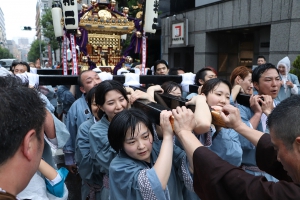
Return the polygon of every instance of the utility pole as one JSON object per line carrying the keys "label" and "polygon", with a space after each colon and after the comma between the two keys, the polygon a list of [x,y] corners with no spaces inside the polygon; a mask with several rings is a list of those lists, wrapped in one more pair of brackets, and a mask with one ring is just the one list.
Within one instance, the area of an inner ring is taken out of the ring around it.
{"label": "utility pole", "polygon": [[[43,64],[42,59],[43,55],[42,57],[41,44],[41,38],[42,32],[41,27],[39,24],[40,29],[39,42],[40,56],[40,68],[42,68],[42,62]],[[39,3],[39,19],[41,22],[41,16],[40,18],[42,10],[41,9],[41,1],[40,0],[38,1]]]}
{"label": "utility pole", "polygon": [[39,44],[40,58],[40,68],[42,68],[42,57],[41,44],[41,34],[40,32],[39,40]]}

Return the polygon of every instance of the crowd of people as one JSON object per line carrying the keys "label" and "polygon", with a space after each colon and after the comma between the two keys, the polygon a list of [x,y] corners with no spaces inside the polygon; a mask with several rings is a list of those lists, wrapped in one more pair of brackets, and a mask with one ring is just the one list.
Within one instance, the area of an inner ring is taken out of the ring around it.
{"label": "crowd of people", "polygon": [[[69,190],[64,182],[68,174],[79,174],[81,178],[81,196],[76,199],[105,200],[136,199],[208,200],[251,199],[300,199],[300,173],[299,169],[300,157],[300,135],[299,131],[300,117],[300,86],[297,76],[290,73],[291,65],[288,57],[283,58],[276,66],[267,62],[263,56],[258,56],[257,65],[253,70],[245,66],[238,66],[232,72],[229,81],[218,78],[216,70],[210,67],[205,67],[196,72],[194,84],[198,86],[198,93],[185,94],[180,84],[170,81],[166,82],[161,85],[150,85],[146,91],[134,90],[114,80],[106,80],[93,70],[82,71],[78,77],[78,85],[40,86],[31,83],[26,74],[30,72],[30,66],[25,62],[13,62],[10,72],[0,67],[0,139],[0,199],[67,199]],[[145,99],[156,104],[155,97],[156,92],[186,98],[186,106],[160,111],[160,124],[155,124],[151,118],[141,110],[133,107],[133,103],[139,99]],[[183,69],[170,68],[165,60],[157,60],[152,67],[155,75],[176,75],[184,73]],[[52,156],[56,149],[63,149],[66,168],[57,168]],[[247,104],[241,104],[238,99],[240,95],[248,96]],[[212,111],[216,111],[218,121],[212,115]],[[195,106],[194,113],[186,107]]]}

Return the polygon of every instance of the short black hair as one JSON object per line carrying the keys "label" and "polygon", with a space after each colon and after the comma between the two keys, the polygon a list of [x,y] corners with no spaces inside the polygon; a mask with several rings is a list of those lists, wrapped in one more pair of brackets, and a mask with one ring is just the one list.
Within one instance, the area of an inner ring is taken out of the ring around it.
{"label": "short black hair", "polygon": [[169,75],[178,75],[178,71],[177,68],[170,68],[169,73]]}
{"label": "short black hair", "polygon": [[171,81],[166,81],[168,82],[164,82],[161,86],[161,87],[164,91],[164,92],[169,94],[174,88],[179,88],[181,91],[182,92],[181,84],[180,86],[178,83]]}
{"label": "short black hair", "polygon": [[175,69],[184,71],[185,73],[185,69],[182,67],[179,67],[175,68]]}
{"label": "short black hair", "polygon": [[97,87],[93,87],[86,95],[85,98],[87,102],[88,106],[90,110],[91,112],[92,110],[91,105],[92,107],[92,101],[95,96],[96,88]]}
{"label": "short black hair", "polygon": [[13,72],[15,66],[17,65],[18,61],[13,61],[10,67],[10,71]]}
{"label": "short black hair", "polygon": [[129,102],[127,95],[127,93],[124,87],[120,82],[112,80],[105,80],[96,86],[95,99],[96,104],[102,107],[105,102],[105,97],[107,92],[108,93],[110,91],[115,90],[121,93],[127,102]]}
{"label": "short black hair", "polygon": [[291,150],[293,148],[293,144],[296,138],[300,136],[300,97],[299,95],[294,95],[284,100],[274,108],[274,109],[268,117],[267,124],[268,125],[270,130],[276,137],[278,139],[282,140],[287,149]]}
{"label": "short black hair", "polygon": [[8,88],[20,86],[24,86],[27,87],[28,85],[29,84],[25,84],[21,81],[23,80],[17,76],[11,75],[7,75],[9,76],[2,76],[0,80],[0,89],[1,87],[4,88]]}
{"label": "short black hair", "polygon": [[131,135],[133,136],[137,127],[138,123],[143,123],[149,130],[151,132],[152,136],[154,136],[154,132],[153,127],[151,121],[144,112],[140,110],[135,108],[130,108],[132,109],[126,109],[115,115],[111,122],[109,126],[108,133],[108,139],[111,146],[116,152],[121,152],[119,151],[123,149],[123,146],[125,139],[127,131],[131,128]]}
{"label": "short black hair", "polygon": [[278,70],[273,64],[269,63],[265,63],[265,64],[260,65],[255,68],[252,73],[252,80],[253,84],[255,82],[259,83],[259,80],[262,74],[266,71],[270,69],[275,69],[279,75],[279,71]]}
{"label": "short black hair", "polygon": [[11,67],[10,66],[10,71],[14,72],[12,71],[14,71],[14,67],[18,65],[22,65],[26,66],[27,70],[27,72],[30,72],[30,67],[28,63],[27,62],[19,61],[21,62],[15,61],[13,61]]}
{"label": "short black hair", "polygon": [[83,84],[81,78],[82,74],[86,73],[84,72],[93,71],[91,70],[83,70],[85,71],[81,71],[81,72],[78,76],[77,82],[78,82],[79,87],[83,87]]}
{"label": "short black hair", "polygon": [[194,81],[196,85],[200,86],[201,84],[199,83],[199,79],[203,80],[203,82],[207,73],[207,71],[211,71],[215,73],[215,71],[214,71],[209,67],[205,67],[201,69],[196,73],[195,79]]}
{"label": "short black hair", "polygon": [[169,75],[178,75],[178,70],[186,71],[183,69],[185,68],[180,67],[178,68],[170,68],[169,71]]}
{"label": "short black hair", "polygon": [[165,64],[165,65],[169,70],[169,67],[166,61],[164,60],[156,60],[154,64],[154,73],[156,73],[157,65],[161,64]]}
{"label": "short black hair", "polygon": [[14,155],[20,146],[24,138],[28,132],[33,129],[36,131],[36,136],[39,141],[42,141],[41,132],[45,120],[46,112],[45,105],[39,96],[38,91],[20,85],[20,81],[16,77],[10,76],[5,77],[0,77],[0,120],[1,124],[0,129],[0,136],[1,140],[0,145],[0,165],[4,164],[7,160],[14,156]]}
{"label": "short black hair", "polygon": [[213,78],[215,79],[211,79],[205,82],[202,87],[201,92],[202,93],[204,93],[206,97],[209,93],[213,92],[213,89],[221,83],[222,83],[226,84],[229,88],[230,95],[231,93],[232,87],[230,83],[226,80],[217,78]]}
{"label": "short black hair", "polygon": [[266,61],[265,57],[261,55],[260,54],[257,58],[257,60],[261,58],[262,58]]}

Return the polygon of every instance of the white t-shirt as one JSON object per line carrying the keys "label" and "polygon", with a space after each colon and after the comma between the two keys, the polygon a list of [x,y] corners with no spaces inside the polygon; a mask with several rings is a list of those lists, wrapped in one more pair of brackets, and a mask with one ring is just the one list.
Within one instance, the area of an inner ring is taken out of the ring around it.
{"label": "white t-shirt", "polygon": [[[266,130],[266,128],[267,116],[263,113],[261,117],[261,119],[263,131],[264,133]],[[273,103],[274,109],[276,106],[276,105],[273,99]]]}

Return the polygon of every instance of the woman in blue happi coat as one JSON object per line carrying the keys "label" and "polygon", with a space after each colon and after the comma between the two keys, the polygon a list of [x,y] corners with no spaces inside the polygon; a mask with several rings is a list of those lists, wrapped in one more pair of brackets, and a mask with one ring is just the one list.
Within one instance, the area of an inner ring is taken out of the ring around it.
{"label": "woman in blue happi coat", "polygon": [[[111,122],[108,132],[108,137],[110,145],[118,154],[111,162],[109,170],[110,200],[129,199],[157,199],[161,200],[166,199],[179,200],[183,200],[182,188],[186,187],[193,191],[193,182],[190,174],[193,170],[193,165],[192,161],[188,162],[186,156],[185,152],[173,144],[173,131],[169,119],[172,114],[171,111],[162,111],[160,115],[160,125],[162,129],[163,137],[162,141],[159,140],[148,117],[141,111],[134,109],[124,110],[115,116]],[[185,118],[185,124],[189,124],[194,123],[194,119]]]}
{"label": "woman in blue happi coat", "polygon": [[[217,155],[231,164],[236,166],[240,166],[242,159],[242,150],[241,145],[239,139],[239,134],[232,129],[225,128],[218,125],[214,125],[211,121],[211,128],[207,133],[203,134],[199,133],[194,130],[194,132],[197,136],[200,141],[211,150],[217,154]],[[201,121],[209,119],[211,120],[211,113],[207,117],[203,116],[203,107],[205,104],[208,110],[208,106],[212,108],[215,107],[215,108],[222,107],[230,103],[231,86],[229,82],[221,79],[216,78],[207,81],[204,84],[201,91],[201,95],[194,97],[191,101],[187,102],[187,105],[196,105],[195,112],[196,128]]]}
{"label": "woman in blue happi coat", "polygon": [[90,199],[100,199],[100,193],[102,186],[102,182],[103,174],[97,172],[99,171],[93,167],[93,164],[91,159],[90,152],[89,130],[92,125],[99,121],[103,113],[100,110],[95,101],[95,97],[96,87],[94,87],[87,93],[86,98],[89,107],[94,117],[90,119],[81,124],[78,130],[75,143],[75,157],[76,163],[78,167],[78,172],[82,178],[81,197],[84,200],[89,196]]}
{"label": "woman in blue happi coat", "polygon": [[107,137],[107,133],[110,122],[115,115],[123,110],[128,108],[129,102],[126,92],[122,84],[116,81],[111,80],[107,80],[99,84],[96,89],[95,98],[96,103],[103,112],[105,113],[99,121],[92,125],[89,131],[90,153],[92,164],[96,174],[103,174],[103,178],[94,184],[103,185],[103,186],[100,192],[101,199],[105,200],[109,200],[109,185],[108,181],[109,173],[109,166],[112,159],[116,156],[116,152],[111,148]]}
{"label": "woman in blue happi coat", "polygon": [[101,192],[101,200],[109,200],[109,167],[111,161],[117,154],[108,141],[107,134],[109,125],[113,117],[118,113],[130,107],[129,99],[126,93],[131,93],[130,102],[140,98],[146,98],[147,94],[141,91],[134,91],[124,87],[121,83],[113,80],[107,80],[102,82],[97,86],[95,94],[95,101],[99,108],[104,114],[99,121],[92,125],[89,131],[90,153],[91,160],[93,165],[93,168],[97,170],[95,173],[103,173],[103,179],[99,182],[95,184],[99,185],[103,185]]}
{"label": "woman in blue happi coat", "polygon": [[[239,135],[236,131],[213,124],[211,114],[208,107],[222,107],[230,103],[231,87],[229,82],[218,78],[214,78],[207,81],[203,85],[201,90],[201,94],[194,97],[188,102],[185,104],[190,105],[196,105],[194,114],[197,126],[195,127],[193,131],[197,138],[208,148],[215,153],[224,160],[235,166],[240,166],[242,159],[242,150],[241,145],[239,139]],[[193,192],[182,190],[185,195],[185,199],[193,200],[197,200],[200,198]],[[199,131],[199,126],[206,120],[208,120],[210,127],[208,131],[204,132]],[[179,144],[177,140],[176,139],[176,144]]]}

